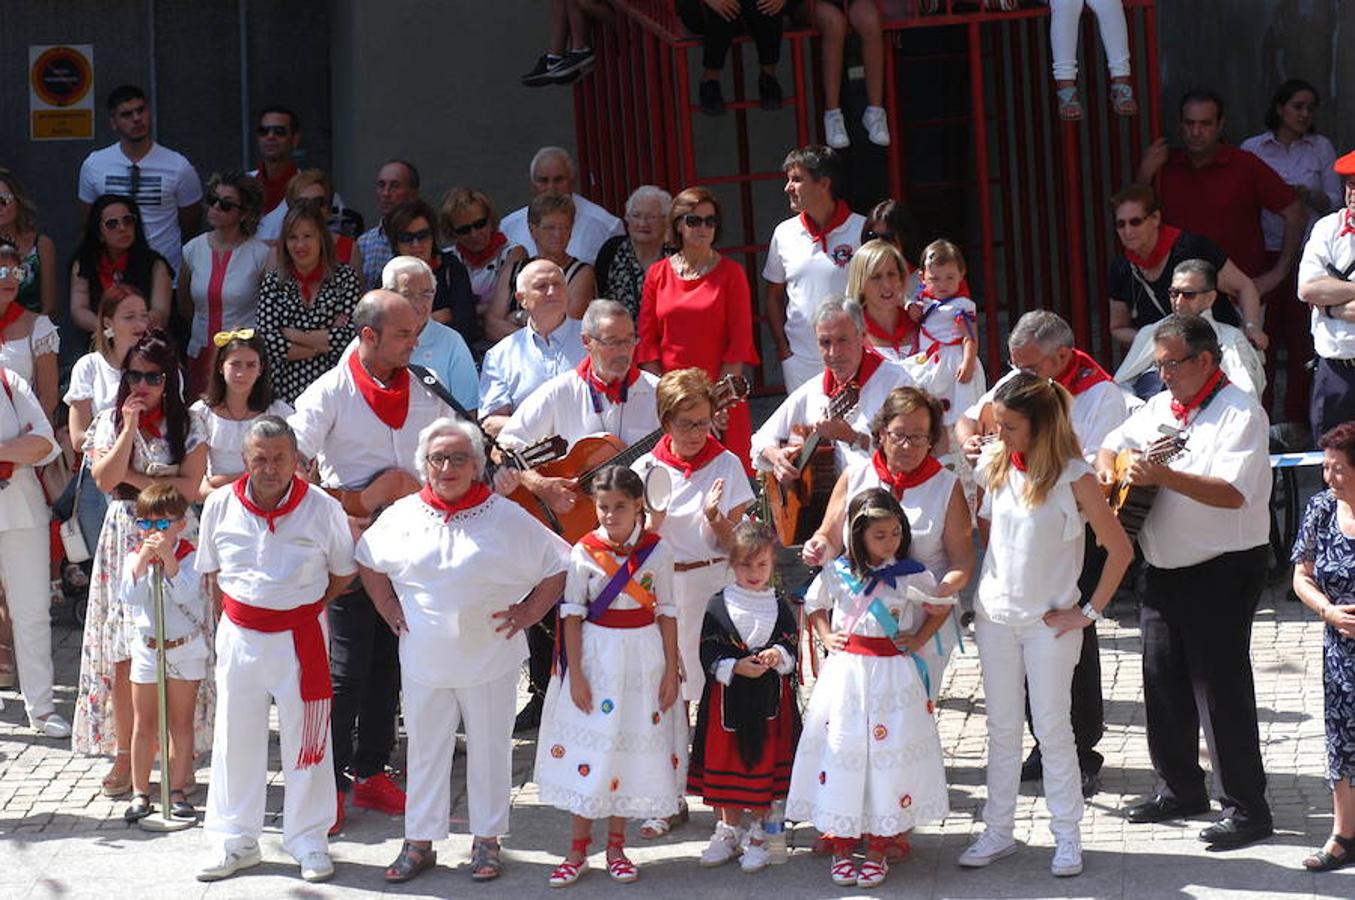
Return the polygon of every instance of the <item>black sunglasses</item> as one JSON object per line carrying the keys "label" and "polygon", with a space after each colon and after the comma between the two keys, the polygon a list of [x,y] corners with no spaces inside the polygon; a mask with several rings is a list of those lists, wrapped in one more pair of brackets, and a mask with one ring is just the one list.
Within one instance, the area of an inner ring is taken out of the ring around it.
{"label": "black sunglasses", "polygon": [[1193,299],[1198,296],[1210,292],[1207,290],[1189,290],[1173,288],[1168,288],[1167,293],[1169,297],[1174,299],[1181,298],[1189,300]]}
{"label": "black sunglasses", "polygon": [[397,242],[402,243],[414,243],[432,239],[432,230],[425,228],[415,232],[405,231],[398,232],[396,235]]}
{"label": "black sunglasses", "polygon": [[211,195],[204,200],[207,206],[217,208],[224,212],[230,212],[241,208],[242,204],[217,195]]}
{"label": "black sunglasses", "polygon": [[1117,230],[1126,227],[1131,227],[1136,228],[1142,225],[1146,220],[1147,216],[1138,216],[1127,219],[1116,219],[1114,225]]}
{"label": "black sunglasses", "polygon": [[258,136],[266,136],[270,135],[280,137],[288,136],[290,132],[289,126],[275,125],[260,125],[257,129]]}
{"label": "black sunglasses", "polygon": [[717,215],[711,215],[703,217],[696,214],[687,214],[681,217],[681,221],[689,228],[695,228],[703,226],[714,229],[720,224],[720,217]]}
{"label": "black sunglasses", "polygon": [[452,229],[453,233],[459,236],[464,236],[472,232],[486,227],[489,223],[489,217],[483,217],[465,225],[457,226]]}
{"label": "black sunglasses", "polygon": [[103,220],[102,224],[104,228],[111,231],[121,227],[133,227],[137,221],[137,217],[134,214],[128,213],[120,217],[110,217]]}
{"label": "black sunglasses", "polygon": [[879,232],[871,230],[867,230],[862,234],[863,242],[868,242],[872,240],[881,240],[889,242],[893,242],[896,236],[894,232],[886,231]]}
{"label": "black sunglasses", "polygon": [[164,384],[166,376],[164,372],[149,372],[133,369],[128,369],[124,371],[124,376],[129,386],[134,386],[143,382],[149,386],[159,386]]}

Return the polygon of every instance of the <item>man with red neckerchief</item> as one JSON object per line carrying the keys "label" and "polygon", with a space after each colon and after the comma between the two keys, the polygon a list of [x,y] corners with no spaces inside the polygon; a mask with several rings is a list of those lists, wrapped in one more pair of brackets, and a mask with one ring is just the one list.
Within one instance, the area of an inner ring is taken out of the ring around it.
{"label": "man with red neckerchief", "polygon": [[1272,835],[1272,816],[1265,797],[1266,780],[1260,751],[1250,647],[1251,625],[1267,569],[1271,480],[1268,461],[1268,420],[1255,397],[1228,382],[1219,365],[1221,351],[1212,325],[1198,316],[1174,314],[1156,329],[1155,361],[1166,387],[1105,438],[1095,464],[1102,483],[1113,483],[1116,453],[1128,449],[1143,451],[1168,428],[1184,431],[1185,452],[1165,466],[1140,456],[1129,472],[1133,483],[1159,488],[1138,539],[1148,565],[1141,613],[1147,739],[1154,768],[1164,783],[1154,797],[1127,809],[1130,823],[1162,822],[1199,815],[1210,809],[1206,775],[1199,765],[1198,738],[1203,724],[1222,790],[1223,818],[1200,833],[1200,839],[1220,849],[1240,846]]}
{"label": "man with red neckerchief", "polygon": [[208,496],[200,521],[198,568],[207,576],[216,608],[225,611],[218,624],[216,677],[218,696],[212,769],[204,826],[214,855],[197,876],[200,881],[217,881],[260,862],[259,840],[265,811],[267,733],[270,701],[277,703],[284,784],[283,849],[297,859],[306,881],[324,881],[333,874],[326,834],[335,818],[335,786],[329,740],[330,680],[323,625],[326,605],[340,594],[357,573],[350,527],[337,501],[295,476],[298,460],[295,436],[284,420],[267,414],[252,421],[244,440],[245,476]]}
{"label": "man with red neckerchief", "polygon": [[819,303],[827,296],[846,292],[849,261],[859,245],[866,219],[850,210],[841,198],[845,181],[839,155],[829,147],[811,146],[791,151],[782,163],[786,179],[785,192],[795,216],[780,223],[772,235],[763,272],[767,285],[764,308],[781,362],[786,391],[793,391],[822,371],[812,321]]}

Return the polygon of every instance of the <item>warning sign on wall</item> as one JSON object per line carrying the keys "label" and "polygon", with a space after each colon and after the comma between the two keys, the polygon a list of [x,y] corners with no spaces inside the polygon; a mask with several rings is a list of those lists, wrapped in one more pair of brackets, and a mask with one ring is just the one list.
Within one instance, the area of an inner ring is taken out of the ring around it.
{"label": "warning sign on wall", "polygon": [[93,45],[29,45],[30,135],[32,140],[88,140],[93,138],[94,85],[93,72]]}

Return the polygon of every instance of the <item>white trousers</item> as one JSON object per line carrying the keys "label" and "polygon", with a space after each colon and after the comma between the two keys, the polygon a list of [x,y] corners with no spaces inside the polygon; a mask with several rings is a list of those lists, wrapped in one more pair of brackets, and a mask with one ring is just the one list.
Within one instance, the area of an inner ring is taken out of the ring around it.
{"label": "white trousers", "polygon": [[1050,0],[1051,14],[1050,40],[1053,59],[1053,76],[1055,80],[1076,80],[1078,72],[1077,54],[1080,23],[1084,7],[1091,7],[1097,20],[1110,74],[1114,76],[1128,76],[1131,72],[1127,25],[1122,0]]}
{"label": "white trousers", "polygon": [[1083,637],[1080,631],[1055,638],[1056,631],[1041,622],[1019,626],[999,625],[980,616],[976,621],[976,638],[981,662],[988,726],[987,793],[983,816],[987,828],[1003,839],[1012,838],[1020,779],[1022,737],[1025,724],[1024,709],[1027,683],[1033,724],[1043,759],[1044,792],[1051,817],[1050,829],[1056,838],[1078,838],[1084,809],[1076,747],[1071,722],[1071,688],[1073,672],[1080,656]]}
{"label": "white trousers", "polygon": [[824,364],[819,356],[810,357],[797,355],[793,355],[781,361],[786,393],[790,393],[806,382],[822,373],[824,369]]}
{"label": "white trousers", "polygon": [[53,668],[51,648],[49,571],[47,562],[50,554],[49,533],[45,526],[0,531],[0,576],[12,622],[15,655],[19,681],[29,718],[45,717],[55,710],[52,696]]}
{"label": "white trousers", "polygon": [[466,737],[468,814],[470,833],[480,837],[500,837],[508,832],[512,782],[513,731],[518,669],[495,680],[463,688],[434,688],[402,676],[403,709],[407,738],[407,797],[405,819],[405,838],[412,841],[436,841],[448,838],[451,807],[451,779],[457,727],[463,723]]}
{"label": "white trousers", "polygon": [[300,694],[300,669],[290,632],[266,633],[241,628],[223,615],[217,628],[215,677],[218,690],[211,776],[204,825],[212,849],[225,853],[256,843],[263,829],[268,778],[269,717],[270,699],[277,704],[284,792],[283,849],[298,860],[311,851],[328,852],[327,832],[335,820],[337,800],[328,726],[324,760],[306,769],[295,767],[301,742],[304,706]]}
{"label": "white trousers", "polygon": [[683,572],[675,572],[673,577],[674,599],[677,610],[677,644],[686,679],[682,686],[680,698],[695,703],[701,699],[706,678],[700,659],[700,642],[705,612],[711,597],[732,581],[731,569],[723,562]]}

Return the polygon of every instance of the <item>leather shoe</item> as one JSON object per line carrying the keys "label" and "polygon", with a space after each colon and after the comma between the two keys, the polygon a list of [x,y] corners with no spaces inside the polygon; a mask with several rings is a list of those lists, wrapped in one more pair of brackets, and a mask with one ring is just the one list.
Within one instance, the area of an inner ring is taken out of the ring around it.
{"label": "leather shoe", "polygon": [[1195,803],[1186,803],[1158,794],[1151,799],[1129,807],[1126,818],[1131,823],[1139,824],[1160,822],[1200,815],[1209,811],[1210,807],[1207,800]]}
{"label": "leather shoe", "polygon": [[1200,840],[1215,847],[1240,847],[1264,839],[1274,834],[1272,822],[1251,822],[1241,821],[1231,815],[1227,815],[1214,824],[1202,830],[1199,834]]}
{"label": "leather shoe", "polygon": [[520,734],[537,729],[540,725],[544,701],[544,695],[534,694],[528,702],[516,716],[514,726],[514,734]]}
{"label": "leather shoe", "polygon": [[1021,768],[1020,777],[1021,783],[1038,781],[1043,777],[1042,764],[1042,754],[1037,746],[1031,752],[1024,761]]}

